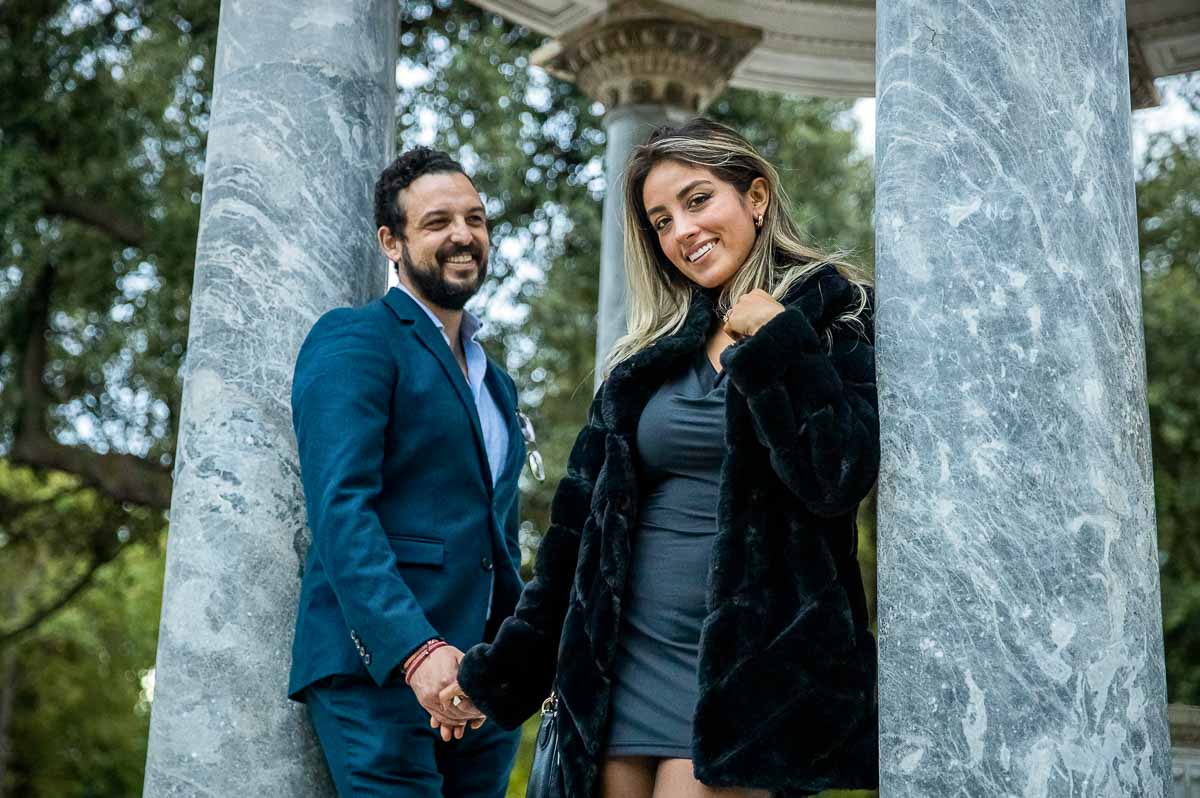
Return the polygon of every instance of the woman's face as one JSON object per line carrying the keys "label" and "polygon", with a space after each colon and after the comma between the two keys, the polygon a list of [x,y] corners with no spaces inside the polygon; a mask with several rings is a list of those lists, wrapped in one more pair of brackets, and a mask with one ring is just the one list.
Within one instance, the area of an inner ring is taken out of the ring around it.
{"label": "woman's face", "polygon": [[746,260],[756,237],[755,216],[765,211],[767,200],[767,183],[758,177],[744,194],[703,167],[667,160],[652,167],[643,184],[643,200],[649,222],[667,259],[691,281],[705,288],[715,288],[725,285],[737,272]]}

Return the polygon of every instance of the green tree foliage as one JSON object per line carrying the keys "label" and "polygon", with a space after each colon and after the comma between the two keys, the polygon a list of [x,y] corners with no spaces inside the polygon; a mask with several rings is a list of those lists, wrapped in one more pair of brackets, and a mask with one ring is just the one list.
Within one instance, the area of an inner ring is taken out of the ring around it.
{"label": "green tree foliage", "polygon": [[43,625],[27,643],[11,651],[16,656],[9,686],[15,692],[11,737],[17,754],[7,775],[8,795],[65,798],[122,797],[140,795],[149,717],[146,689],[154,660],[164,560],[161,535],[152,543],[134,548],[98,574],[87,591]]}
{"label": "green tree foliage", "polygon": [[0,22],[0,177],[6,190],[0,213],[0,330],[4,331],[0,371],[4,392],[0,407],[0,443],[11,462],[70,471],[116,499],[166,509],[179,395],[178,375],[185,343],[216,20],[213,4],[202,3],[102,2],[26,2],[7,6]]}
{"label": "green tree foliage", "polygon": [[[1200,555],[1200,414],[1200,274],[1200,132],[1194,129],[1175,137],[1163,135],[1150,141],[1141,168],[1137,196],[1143,281],[1143,306],[1159,552],[1168,689],[1171,702],[1200,705]],[[1200,74],[1177,82],[1178,92],[1200,112]]]}
{"label": "green tree foliage", "polygon": [[0,719],[0,795],[61,796],[126,796],[139,793],[145,751],[146,707],[139,704],[140,676],[153,666],[162,565],[162,543],[186,334],[218,5],[190,0],[169,3],[116,0],[24,1],[6,4],[0,16],[0,428]]}

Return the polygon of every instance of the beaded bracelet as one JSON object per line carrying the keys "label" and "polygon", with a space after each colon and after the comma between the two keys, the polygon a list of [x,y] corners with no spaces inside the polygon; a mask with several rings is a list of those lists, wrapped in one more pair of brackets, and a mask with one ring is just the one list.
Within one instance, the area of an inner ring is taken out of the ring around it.
{"label": "beaded bracelet", "polygon": [[410,686],[412,677],[418,667],[435,651],[440,648],[449,645],[445,640],[434,640],[426,643],[421,650],[417,653],[411,663],[404,668],[405,684]]}

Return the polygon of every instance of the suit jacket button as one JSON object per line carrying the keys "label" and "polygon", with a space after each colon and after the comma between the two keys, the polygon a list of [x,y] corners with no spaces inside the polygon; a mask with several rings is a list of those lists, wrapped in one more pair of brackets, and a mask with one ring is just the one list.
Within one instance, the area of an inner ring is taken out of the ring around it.
{"label": "suit jacket button", "polygon": [[371,664],[372,659],[370,654],[363,654],[363,660],[365,665],[368,666]]}
{"label": "suit jacket button", "polygon": [[493,568],[493,564],[491,558],[487,556],[481,557],[481,566],[483,570],[487,571],[491,571]]}

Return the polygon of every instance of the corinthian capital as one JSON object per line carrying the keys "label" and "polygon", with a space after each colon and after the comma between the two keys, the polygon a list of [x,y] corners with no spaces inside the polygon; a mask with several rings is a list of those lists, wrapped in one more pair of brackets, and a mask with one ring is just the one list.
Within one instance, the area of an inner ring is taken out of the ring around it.
{"label": "corinthian capital", "polygon": [[662,104],[699,114],[721,91],[738,65],[762,39],[762,30],[728,22],[717,22],[653,0],[622,0],[611,4],[607,11],[578,28],[573,29],[534,53],[533,61],[560,79],[576,82],[587,95],[611,109],[630,104]]}

